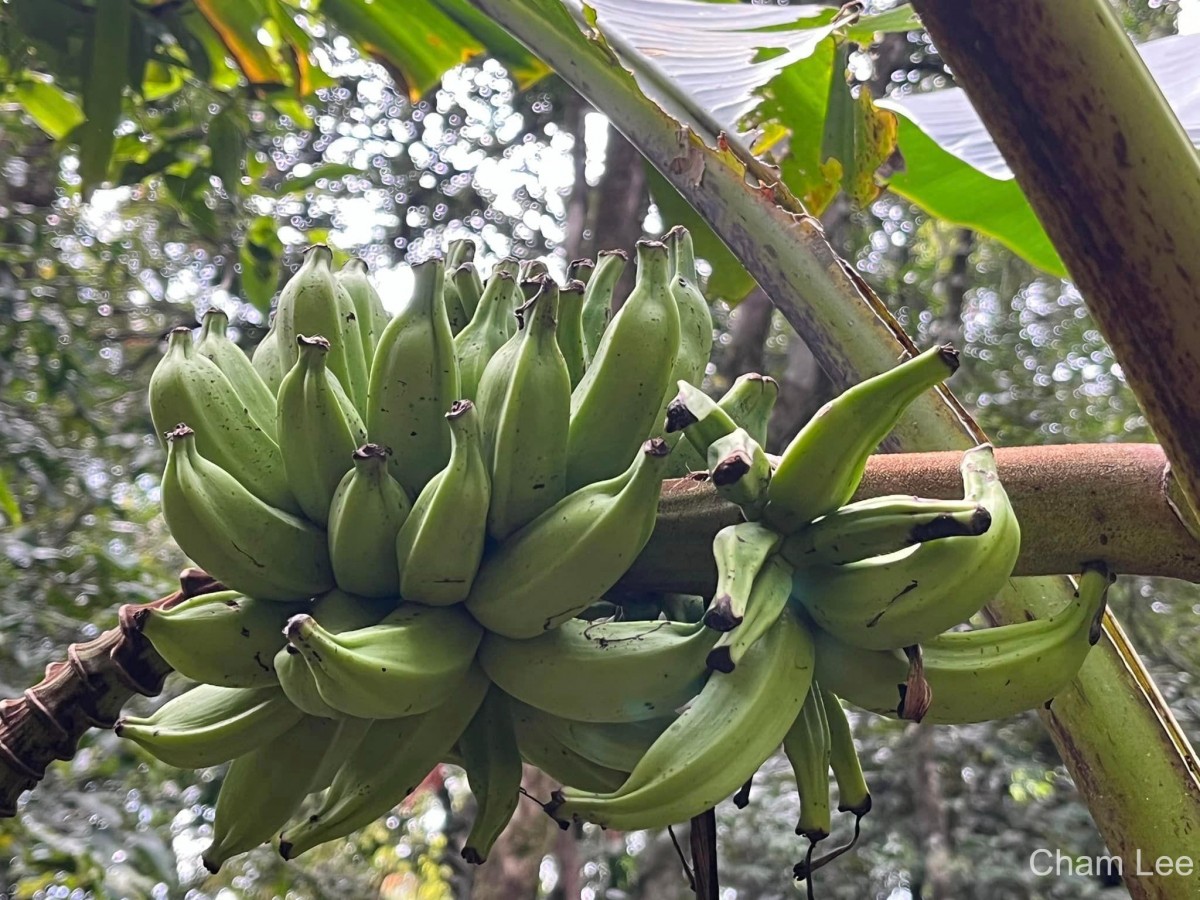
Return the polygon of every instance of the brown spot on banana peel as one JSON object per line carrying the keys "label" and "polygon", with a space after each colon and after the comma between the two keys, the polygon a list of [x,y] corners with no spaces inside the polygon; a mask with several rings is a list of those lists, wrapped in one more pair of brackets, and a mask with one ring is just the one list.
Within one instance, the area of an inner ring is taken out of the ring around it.
{"label": "brown spot on banana peel", "polygon": [[878,622],[890,609],[895,603],[908,593],[918,587],[919,582],[914,580],[889,600],[886,606],[866,623],[866,628],[874,627]]}

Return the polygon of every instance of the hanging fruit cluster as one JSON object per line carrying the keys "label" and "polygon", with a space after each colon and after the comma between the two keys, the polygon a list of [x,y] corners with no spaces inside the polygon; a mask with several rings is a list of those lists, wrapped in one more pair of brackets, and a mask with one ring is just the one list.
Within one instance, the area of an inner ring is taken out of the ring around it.
{"label": "hanging fruit cluster", "polygon": [[[479,809],[463,855],[482,862],[517,805],[523,759],[563,784],[544,806],[551,815],[625,829],[661,827],[698,815],[735,792],[781,744],[793,765],[802,803],[799,831],[814,845],[830,833],[830,769],[844,809],[861,818],[871,805],[840,698],[880,714],[945,723],[980,721],[1040,705],[1071,681],[1096,637],[1109,576],[1100,565],[1084,575],[1078,600],[1052,619],[969,632],[944,632],[974,615],[1010,577],[1020,532],[986,445],[963,457],[964,500],[943,501],[900,496],[850,503],[870,454],[916,397],[954,373],[957,355],[937,347],[849,390],[818,412],[773,466],[762,448],[778,385],[763,376],[743,376],[719,402],[700,392],[714,335],[687,231],[676,227],[662,240],[637,244],[635,287],[613,315],[613,294],[628,257],[616,250],[576,264],[560,287],[540,264],[503,259],[483,282],[466,241],[453,244],[447,259],[416,264],[413,297],[391,318],[357,259],[335,274],[329,249],[315,246],[281,293],[270,331],[250,361],[226,336],[226,315],[210,310],[198,337],[176,328],[150,384],[150,412],[169,449],[161,490],[163,514],[182,551],[229,589],[146,611],[142,630],[165,660],[197,685],[145,718],[122,718],[116,730],[170,765],[194,769],[232,760],[219,794],[208,868],[273,839],[286,859],[345,835],[387,813],[443,761],[464,766]],[[603,599],[650,540],[663,478],[701,470],[744,517],[713,540],[719,580],[712,599],[664,594],[649,618],[634,619]]]}

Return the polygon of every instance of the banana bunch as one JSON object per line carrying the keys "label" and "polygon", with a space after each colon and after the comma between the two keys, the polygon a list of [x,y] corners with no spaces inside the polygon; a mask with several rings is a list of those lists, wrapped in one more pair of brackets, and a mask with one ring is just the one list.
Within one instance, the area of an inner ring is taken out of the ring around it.
{"label": "banana bunch", "polygon": [[[414,264],[413,295],[391,316],[359,259],[334,272],[329,248],[313,247],[281,292],[270,330],[251,360],[230,340],[224,313],[208,312],[196,341],[186,327],[174,330],[150,385],[150,410],[168,451],[161,492],[164,516],[179,546],[224,589],[140,614],[141,630],[167,662],[195,685],[147,716],[122,718],[116,731],[167,764],[194,769],[228,763],[205,864],[214,871],[233,855],[270,842],[288,860],[360,828],[395,807],[440,763],[462,764],[479,808],[462,855],[482,863],[519,802],[522,763],[537,765],[562,785],[542,806],[554,817],[625,829],[653,828],[685,821],[736,792],[743,803],[757,767],[781,747],[792,765],[802,806],[797,830],[810,844],[796,877],[805,878],[852,845],[812,858],[813,848],[832,832],[831,784],[856,823],[872,806],[842,700],[882,715],[954,724],[1001,716],[1041,704],[1069,685],[1096,637],[1108,576],[1100,563],[1083,574],[1078,601],[1051,619],[967,632],[948,631],[976,614],[1011,575],[1021,535],[988,445],[963,455],[963,498],[940,500],[898,496],[852,502],[868,458],[913,400],[954,373],[958,357],[950,347],[934,347],[827,403],[775,461],[763,449],[779,385],[763,375],[743,375],[717,400],[700,391],[714,336],[687,230],[675,227],[662,240],[572,263],[563,285],[538,261],[501,260],[483,279],[470,242],[454,241],[447,257]],[[655,529],[663,478],[701,470],[743,517],[713,538],[717,582],[710,598],[660,594],[635,602],[610,594]],[[613,314],[616,285],[632,262],[635,286]]]}

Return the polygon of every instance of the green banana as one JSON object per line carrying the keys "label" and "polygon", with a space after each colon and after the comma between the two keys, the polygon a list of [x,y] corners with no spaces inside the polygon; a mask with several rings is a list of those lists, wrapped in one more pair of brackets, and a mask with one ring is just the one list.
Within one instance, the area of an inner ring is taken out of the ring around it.
{"label": "green banana", "polygon": [[490,489],[486,463],[483,459],[477,413],[471,401],[463,400],[454,403],[445,417],[449,421],[452,434],[452,451],[447,465],[427,483],[397,534],[394,551],[400,575],[400,595],[406,599],[428,604],[445,605],[461,602],[471,589],[483,554]]}
{"label": "green banana", "polygon": [[530,718],[514,716],[514,726],[522,758],[561,784],[592,791],[614,791],[628,778],[628,773],[603,767],[587,759],[563,743],[558,733],[541,727]]}
{"label": "green banana", "polygon": [[[889,554],[837,566],[809,564],[797,569],[792,590],[819,626],[844,641],[868,649],[884,650],[912,646],[970,618],[1004,586],[1012,572],[1020,547],[1020,529],[997,473],[993,449],[985,444],[966,452],[960,465],[966,501],[981,505],[988,513],[986,532],[972,536],[968,525],[963,536],[942,537]],[[986,518],[972,511],[967,520],[983,524]]]}
{"label": "green banana", "polygon": [[563,718],[516,701],[512,701],[512,715],[514,720],[521,723],[521,729],[534,729],[551,734],[554,740],[589,762],[607,769],[630,773],[653,743],[674,720],[674,715],[628,723],[606,723],[584,722]]}
{"label": "green banana", "polygon": [[461,609],[404,604],[374,626],[333,634],[310,615],[300,614],[289,620],[283,634],[308,665],[320,698],[337,712],[362,718],[384,719],[424,713],[442,703],[457,689],[472,662],[481,637],[481,628]]}
{"label": "green banana", "polygon": [[494,540],[503,540],[562,499],[565,494],[568,432],[571,401],[570,372],[556,341],[555,324],[559,293],[553,281],[543,280],[538,294],[522,308],[523,326],[514,339],[510,365],[488,366],[479,386],[479,408],[484,456],[490,473],[491,493],[487,516],[487,532]]}
{"label": "green banana", "polygon": [[569,282],[578,280],[585,285],[589,282],[595,267],[595,263],[591,259],[583,258],[571,260],[567,270],[567,281]]}
{"label": "green banana", "polygon": [[1075,600],[1049,618],[971,631],[944,633],[924,642],[911,663],[900,651],[874,651],[853,647],[818,628],[813,630],[817,653],[817,677],[830,691],[859,707],[886,716],[938,724],[963,724],[1003,718],[1048,702],[1072,683],[1093,644],[1099,639],[1110,577],[1104,564],[1095,563],[1084,570]]}
{"label": "green banana", "polygon": [[618,474],[636,454],[636,448],[656,430],[658,413],[679,348],[679,313],[670,291],[670,276],[666,246],[656,241],[640,241],[637,246],[638,268],[634,290],[604,332],[590,365],[572,394],[566,488],[570,491]]}
{"label": "green banana", "polygon": [[458,748],[477,808],[472,826],[461,852],[462,857],[471,864],[483,864],[496,840],[507,825],[519,803],[522,774],[522,760],[508,698],[497,686],[491,684],[480,707],[458,740]]}
{"label": "green banana", "polygon": [[121,717],[113,728],[118,736],[133,741],[161,761],[179,768],[196,769],[220,764],[249,752],[292,727],[301,717],[301,712],[293,706],[278,687],[248,689],[219,687],[200,684],[164,704],[149,717]]}
{"label": "green banana", "polygon": [[331,741],[318,769],[314,775],[309,790],[310,794],[318,793],[328,788],[340,768],[362,743],[367,733],[376,720],[347,716],[340,718],[322,717],[335,723],[336,732]]}
{"label": "green banana", "polygon": [[259,500],[288,512],[301,511],[290,489],[279,448],[275,441],[250,415],[229,378],[210,359],[195,350],[189,328],[176,328],[170,334],[166,353],[154,370],[149,385],[149,404],[154,426],[162,439],[180,422],[186,422],[196,430],[196,442],[203,456],[228,472]]}
{"label": "green banana", "polygon": [[713,553],[717,568],[717,581],[713,600],[705,615],[705,624],[718,631],[726,632],[738,627],[743,620],[755,579],[782,542],[782,537],[775,531],[756,522],[742,522],[719,529],[713,540]]}
{"label": "green banana", "polygon": [[209,872],[214,873],[230,858],[269,841],[300,806],[312,786],[336,735],[338,726],[334,720],[305,716],[288,730],[233,761],[226,772],[216,801],[212,842],[201,858]]}
{"label": "green banana", "polygon": [[444,299],[451,331],[457,335],[468,323],[473,313],[473,309],[468,309],[466,303],[460,294],[453,274],[463,265],[473,261],[475,250],[474,242],[469,239],[457,239],[450,241],[445,259],[444,280]]}
{"label": "green banana", "polygon": [[476,311],[483,292],[483,285],[479,274],[473,262],[468,261],[461,264],[449,273],[455,288],[468,323],[473,317]]}
{"label": "green banana", "polygon": [[716,671],[727,673],[733,671],[749,649],[768,632],[778,619],[790,597],[791,593],[793,571],[791,566],[778,556],[771,556],[755,576],[748,597],[743,621],[734,629],[722,633],[705,660],[708,667]]}
{"label": "green banana", "polygon": [[459,238],[448,241],[446,257],[446,271],[452,272],[465,263],[471,262],[475,259],[476,246],[473,240],[469,238]]}
{"label": "green banana", "polygon": [[276,314],[277,342],[284,373],[294,368],[299,357],[298,337],[323,335],[330,343],[327,365],[357,409],[362,409],[367,398],[369,364],[353,300],[343,285],[335,277],[331,269],[332,252],[326,245],[314,245],[307,250],[302,265],[281,291]]}
{"label": "green banana", "polygon": [[273,323],[266,334],[255,348],[251,358],[251,363],[254,368],[273,395],[277,392],[285,371],[278,344],[278,330]]}
{"label": "green banana", "polygon": [[674,396],[673,386],[680,380],[695,384],[701,384],[705,376],[713,344],[713,323],[708,303],[700,291],[691,236],[686,228],[678,225],[669,230],[665,237],[669,247],[673,250],[673,275],[669,291],[676,302],[680,323],[679,349],[669,383],[668,393],[663,402],[665,406]]}
{"label": "green banana", "polygon": [[718,401],[718,406],[723,410],[756,441],[763,447],[767,447],[769,422],[779,393],[779,386],[775,379],[754,372],[738,376],[729,389]]}
{"label": "green banana", "polygon": [[476,400],[480,379],[488,363],[498,350],[512,337],[516,329],[515,307],[519,291],[515,278],[518,265],[514,259],[500,261],[489,279],[471,322],[453,338],[460,378],[460,393],[462,398]]}
{"label": "green banana", "polygon": [[780,553],[797,567],[820,564],[837,565],[888,555],[915,545],[947,537],[980,536],[991,527],[991,514],[986,507],[973,500],[949,501],[920,498],[904,495],[887,495],[846,505],[802,528],[785,539]]}
{"label": "green banana", "polygon": [[521,261],[520,266],[518,280],[522,284],[539,282],[541,279],[550,275],[549,269],[545,262],[539,259],[526,259]]}
{"label": "green banana", "polygon": [[448,755],[476,714],[488,689],[488,679],[474,666],[457,685],[453,699],[424,714],[375,721],[355,751],[337,772],[319,808],[310,816],[288,828],[281,835],[279,849],[284,859],[293,859],[315,846],[342,837],[384,815],[416,788],[432,768]]}
{"label": "green banana", "polygon": [[381,298],[371,282],[367,263],[359,258],[350,258],[334,276],[351,300],[364,354],[368,363],[367,374],[369,378],[369,363],[373,358],[379,340],[391,317],[384,306]]}
{"label": "green banana", "polygon": [[480,644],[478,659],[485,672],[504,691],[524,703],[564,718],[592,722],[630,722],[665,717],[697,695],[707,677],[705,658],[718,636],[700,622],[638,621],[592,623],[572,618],[555,629],[527,640],[513,639],[488,631]]}
{"label": "green banana", "polygon": [[557,320],[556,335],[558,346],[565,360],[569,374],[571,389],[577,386],[585,371],[584,352],[582,330],[582,307],[584,292],[586,288],[584,281],[572,279],[559,292],[559,308]]}
{"label": "green banana", "polygon": [[297,338],[299,353],[296,364],[284,378],[278,391],[278,422],[279,445],[290,487],[306,517],[323,527],[327,524],[331,500],[344,475],[352,468],[352,457],[356,448],[366,442],[366,428],[353,403],[327,365],[330,349],[330,342],[321,336],[309,337],[302,335]]}
{"label": "green banana", "polygon": [[333,587],[333,579],[324,532],[307,521],[267,505],[244,488],[236,478],[199,454],[193,430],[184,424],[168,433],[168,458],[161,484],[162,511],[172,534],[182,550],[203,569],[230,588],[260,600],[302,601]]}
{"label": "green banana", "polygon": [[657,439],[645,442],[639,455],[622,475],[572,492],[494,549],[482,563],[466,600],[468,609],[487,629],[508,637],[529,638],[560,625],[601,597],[619,578],[645,546],[653,530],[661,487],[661,473],[669,451],[664,441]]}
{"label": "green banana", "polygon": [[859,819],[866,815],[872,807],[872,800],[861,766],[848,719],[839,699],[832,691],[818,687],[824,709],[830,737],[830,765],[838,786],[839,803],[838,810],[852,813]]}
{"label": "green banana", "polygon": [[216,686],[246,688],[278,685],[273,662],[275,655],[284,644],[282,629],[288,618],[308,608],[308,602],[289,604],[249,598],[232,591],[220,591],[193,597],[171,607],[148,607],[137,612],[141,631],[170,666],[188,679]]}
{"label": "green banana", "polygon": [[410,511],[411,503],[404,490],[388,471],[388,451],[374,444],[365,444],[353,452],[351,470],[345,474],[333,495],[328,515],[328,545],[333,574],[340,587],[357,595],[375,597],[393,597],[399,595],[399,571],[396,559],[396,538]]}
{"label": "green banana", "polygon": [[274,441],[276,434],[276,405],[274,393],[263,380],[248,357],[227,335],[229,319],[226,313],[215,307],[209,309],[204,315],[198,341],[195,348],[197,353],[211,360],[230,381],[237,396],[256,425]]}
{"label": "green banana", "polygon": [[459,395],[459,379],[453,341],[443,297],[443,270],[441,260],[430,260],[413,266],[416,287],[406,307],[391,320],[381,336],[371,369],[367,405],[366,424],[370,441],[393,450],[390,463],[393,476],[411,496],[417,496],[430,478],[444,467],[450,455],[451,437],[444,415]]}
{"label": "green banana", "polygon": [[612,315],[614,291],[628,261],[628,256],[624,250],[608,250],[599,252],[593,273],[586,286],[581,317],[585,352],[585,362],[589,367],[597,352]]}
{"label": "green banana", "polygon": [[662,827],[685,821],[713,807],[741,787],[779,745],[799,713],[809,690],[813,672],[813,643],[806,625],[788,607],[769,633],[753,647],[733,673],[713,675],[693,701],[650,747],[618,791],[602,794],[570,788],[555,793],[546,811],[560,820],[579,819],[622,830]]}
{"label": "green banana", "polygon": [[946,380],[959,366],[958,352],[946,344],[923,352],[890,370],[851,387],[819,410],[787,446],[772,477],[765,519],[787,534],[847,503],[857,489],[870,454],[889,433],[910,404],[923,393]]}
{"label": "green banana", "polygon": [[766,501],[767,490],[771,476],[771,463],[761,445],[743,428],[738,429],[712,443],[709,448],[707,461],[712,483],[719,496],[739,506],[747,520],[753,520],[759,518]]}
{"label": "green banana", "polygon": [[805,837],[814,844],[828,837],[831,831],[830,779],[831,737],[818,682],[814,680],[799,714],[783,739],[783,748],[793,770],[798,790],[801,808],[796,833]]}
{"label": "green banana", "polygon": [[[350,595],[341,590],[335,589],[316,599],[307,612],[320,622],[326,632],[337,634],[365,628],[376,624],[395,609],[396,598],[369,598]],[[297,649],[288,643],[275,656],[274,665],[280,685],[291,703],[306,714],[328,718],[342,718],[343,714],[322,699],[311,670]]]}

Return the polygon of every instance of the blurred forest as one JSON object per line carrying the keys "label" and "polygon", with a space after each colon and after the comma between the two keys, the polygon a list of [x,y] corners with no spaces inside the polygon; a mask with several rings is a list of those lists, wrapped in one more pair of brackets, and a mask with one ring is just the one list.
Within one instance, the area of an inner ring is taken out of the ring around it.
{"label": "blurred forest", "polygon": [[[262,339],[269,300],[308,244],[319,241],[368,260],[385,300],[395,311],[407,295],[407,263],[441,252],[451,238],[473,236],[485,271],[501,256],[543,257],[560,277],[570,260],[670,228],[639,155],[587,104],[551,76],[530,87],[500,59],[478,57],[449,71],[436,89],[416,101],[388,68],[363,56],[327,22],[310,31],[321,62],[306,101],[246,89],[229,67],[187,72],[151,58],[144,89],[116,137],[111,187],[88,193],[66,126],[56,136],[26,111],[37,82],[12,80],[14,58],[37,52],[37,34],[0,31],[0,439],[0,696],[17,696],[65,646],[112,626],[116,606],[163,596],[184,564],[157,512],[157,480],[164,459],[145,404],[146,386],[166,333],[215,305],[227,311],[244,348]],[[15,898],[517,897],[522,894],[563,900],[686,897],[688,884],[666,833],[605,833],[590,826],[563,834],[531,804],[491,864],[476,874],[457,857],[470,815],[462,773],[450,766],[386,820],[286,866],[267,848],[239,858],[214,877],[200,866],[222,772],[180,773],[106,732],[93,731],[74,760],[55,765],[15,819],[0,822],[0,896]],[[822,216],[830,239],[888,304],[920,346],[947,339],[963,347],[965,365],[950,385],[999,445],[1153,440],[1119,371],[1072,284],[1040,272],[985,236],[932,217],[886,192],[864,209],[840,196]],[[1088,877],[1037,878],[1026,863],[1035,847],[1094,857],[1105,850],[1047,736],[1031,713],[1005,721],[961,728],[924,728],[876,719],[855,722],[875,806],[858,847],[818,876],[818,897],[1096,898],[1126,896],[1121,884]],[[827,397],[827,387],[809,352],[760,292],[721,297],[715,270],[708,291],[721,332],[705,386],[718,394],[743,371],[766,372],[783,385],[769,449],[777,450]],[[1179,581],[1122,578],[1111,601],[1187,733],[1200,737],[1200,633],[1194,626],[1200,591]],[[782,756],[757,777],[749,809],[718,809],[723,898],[793,896],[790,869],[804,851],[793,830],[799,800]],[[879,95],[941,86],[948,77],[923,31],[893,33],[851,59],[853,77]],[[1138,40],[1174,33],[1177,4],[1163,0],[1121,0],[1125,27]]]}

